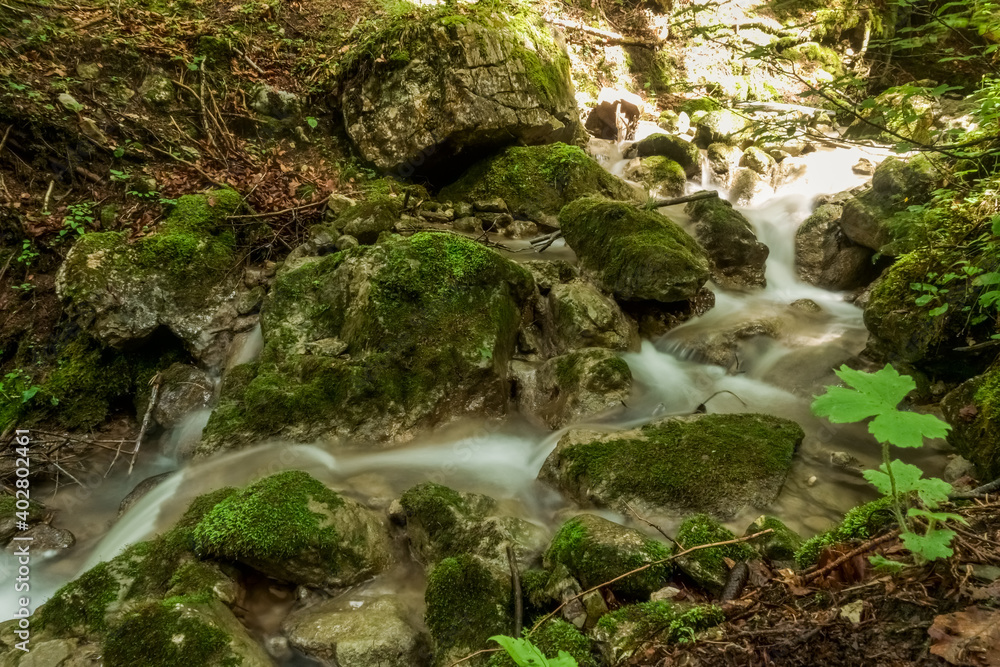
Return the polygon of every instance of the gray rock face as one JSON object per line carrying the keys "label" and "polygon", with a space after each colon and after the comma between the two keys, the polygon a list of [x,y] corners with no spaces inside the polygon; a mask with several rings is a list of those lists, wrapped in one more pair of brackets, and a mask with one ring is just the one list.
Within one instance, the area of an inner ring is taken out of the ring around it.
{"label": "gray rock face", "polygon": [[820,206],[802,224],[796,233],[795,246],[796,271],[800,279],[811,284],[831,290],[849,290],[859,288],[871,282],[877,274],[872,262],[874,251],[868,247],[856,244],[843,232],[840,223],[844,208],[841,203],[828,203]]}
{"label": "gray rock face", "polygon": [[554,348],[561,353],[584,347],[598,347],[616,350],[626,350],[634,347],[636,336],[633,326],[617,304],[588,282],[580,280],[553,285],[547,297],[548,308],[553,320]]}
{"label": "gray rock face", "polygon": [[569,69],[569,60],[558,38],[532,14],[509,24],[502,18],[488,20],[480,17],[458,22],[437,21],[415,26],[407,47],[410,58],[404,65],[375,65],[371,74],[343,94],[342,104],[347,132],[363,156],[382,169],[408,176],[418,169],[446,161],[458,154],[516,142],[531,144],[570,140],[581,131]]}
{"label": "gray rock face", "polygon": [[765,272],[765,263],[769,253],[767,246],[759,242],[748,220],[724,200],[715,198],[690,202],[685,209],[695,223],[695,237],[708,254],[712,272],[712,279],[722,287],[729,288],[762,287],[766,285]]}
{"label": "gray rock face", "polygon": [[632,374],[627,364],[615,352],[597,347],[575,351],[549,360],[536,370],[520,398],[521,408],[537,417],[550,428],[559,428],[568,424],[599,416],[622,407],[630,394],[632,387]]}
{"label": "gray rock face", "polygon": [[152,415],[163,428],[173,428],[188,414],[194,410],[208,406],[213,394],[214,384],[208,373],[194,366],[176,363],[161,373],[158,398]]}
{"label": "gray rock face", "polygon": [[349,607],[344,599],[333,599],[294,613],[284,622],[283,629],[291,645],[310,656],[344,667],[420,667],[430,664],[429,639],[417,630],[408,618],[404,606],[391,596],[362,599],[360,608]]}

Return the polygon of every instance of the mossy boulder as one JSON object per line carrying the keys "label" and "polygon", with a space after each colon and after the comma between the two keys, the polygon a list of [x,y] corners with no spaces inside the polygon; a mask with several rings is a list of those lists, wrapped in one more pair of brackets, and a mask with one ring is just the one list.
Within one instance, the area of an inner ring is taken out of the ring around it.
{"label": "mossy boulder", "polygon": [[389,595],[372,598],[362,597],[359,609],[342,599],[332,599],[293,613],[283,622],[282,630],[292,646],[309,656],[332,664],[356,667],[425,667],[430,664],[430,650],[428,638],[413,625],[404,606],[397,598]]}
{"label": "mossy boulder", "polygon": [[975,465],[983,481],[1000,478],[1000,364],[995,364],[985,373],[968,380],[946,395],[942,403],[945,418],[953,426],[947,439],[958,451]]}
{"label": "mossy boulder", "polygon": [[671,303],[691,299],[697,294],[709,277],[708,261],[701,246],[674,222],[654,211],[642,210],[626,202],[613,201],[600,197],[586,197],[567,205],[561,212],[559,218],[564,236],[579,258],[583,268],[594,276],[599,284],[621,301],[653,301]]}
{"label": "mossy boulder", "polygon": [[242,563],[277,579],[310,586],[343,587],[357,583],[384,570],[391,562],[386,526],[375,513],[331,490],[305,472],[287,471],[265,478],[227,497],[210,510],[193,530],[194,549],[201,556]]}
{"label": "mossy boulder", "polygon": [[696,124],[694,143],[697,147],[705,148],[714,143],[722,143],[738,145],[747,138],[747,133],[750,123],[746,118],[728,109],[707,112]]}
{"label": "mossy boulder", "polygon": [[877,277],[877,270],[873,262],[874,250],[850,241],[840,226],[844,200],[819,205],[814,211],[798,228],[795,239],[795,266],[799,279],[817,286],[833,290],[850,290],[865,286]]}
{"label": "mossy boulder", "polygon": [[772,502],[780,490],[791,464],[793,453],[804,438],[803,431],[795,422],[762,414],[711,414],[661,420],[642,427],[614,433],[603,433],[580,429],[567,432],[544,463],[538,478],[555,486],[580,503],[623,509],[626,502],[654,513],[667,514],[706,512],[722,518],[734,516],[748,507]]}
{"label": "mossy boulder", "polygon": [[431,482],[426,482],[407,490],[399,499],[406,519],[406,528],[411,547],[421,562],[431,565],[445,558],[467,554],[476,555],[497,568],[508,566],[507,545],[513,546],[519,563],[529,563],[543,548],[543,530],[519,518],[503,514],[494,499],[480,494],[459,492],[445,486]]}
{"label": "mossy boulder", "polygon": [[649,136],[633,144],[626,152],[625,157],[648,157],[657,156],[665,158],[679,165],[688,179],[699,175],[701,170],[701,154],[697,146],[693,143],[677,136],[658,133]]}
{"label": "mossy boulder", "polygon": [[687,177],[681,165],[669,158],[661,156],[653,156],[645,158],[638,158],[629,163],[625,170],[624,175],[626,179],[642,183],[653,197],[674,197],[683,195],[687,181]]}
{"label": "mossy boulder", "polygon": [[[410,12],[405,19],[388,20],[358,48],[351,85],[346,86],[340,100],[347,132],[363,157],[383,170],[396,172],[404,177],[479,151],[518,142],[526,144],[571,141],[583,131],[578,119],[568,55],[553,31],[534,11],[519,7],[506,12],[475,6],[458,9],[451,5],[443,10],[435,7]],[[386,48],[393,49],[388,58],[375,56]]]}
{"label": "mossy boulder", "polygon": [[234,190],[222,189],[207,194],[183,196],[155,233],[130,244],[123,232],[85,233],[71,248],[57,275],[57,292],[71,318],[98,340],[113,347],[127,347],[147,338],[159,327],[166,327],[198,357],[221,356],[228,338],[218,336],[219,332],[227,329],[236,315],[229,297],[239,276],[231,269],[236,261],[237,236],[225,220],[243,205],[242,197]]}
{"label": "mossy boulder", "polygon": [[498,198],[503,200],[514,217],[549,224],[553,223],[563,206],[581,197],[592,195],[602,195],[613,199],[630,200],[638,197],[628,184],[607,172],[600,164],[580,148],[562,143],[540,146],[512,146],[475,164],[459,179],[442,190],[439,195],[442,200],[459,201],[472,201]]}
{"label": "mossy boulder", "polygon": [[387,444],[410,437],[419,428],[433,426],[468,414],[499,416],[506,412],[510,394],[508,370],[526,302],[535,290],[530,273],[498,253],[471,240],[451,234],[419,233],[407,239],[392,237],[375,246],[361,246],[311,260],[294,269],[280,273],[261,311],[265,349],[259,362],[242,366],[224,381],[220,402],[210,419],[198,452],[204,455],[223,448],[239,446],[264,437],[352,439]]}
{"label": "mossy boulder", "polygon": [[[578,667],[599,667],[599,663],[595,658],[595,649],[594,642],[573,625],[561,619],[554,618],[547,621],[531,634],[531,642],[548,658],[556,658],[562,652],[566,652],[575,660]],[[518,667],[514,661],[504,652],[500,652],[493,655],[488,663],[488,667]]]}
{"label": "mossy boulder", "polygon": [[690,641],[701,631],[715,626],[726,620],[722,610],[713,606],[686,607],[667,601],[654,601],[625,606],[604,616],[598,623],[593,634],[605,663],[612,665],[623,664],[641,648],[652,642],[659,644],[668,644],[680,641]]}
{"label": "mossy boulder", "polygon": [[766,286],[765,265],[769,250],[767,246],[759,242],[749,221],[725,200],[717,197],[690,202],[684,209],[695,223],[694,232],[696,238],[708,255],[712,278],[719,286],[727,289]]}
{"label": "mossy boulder", "polygon": [[825,548],[837,544],[863,541],[874,537],[894,523],[892,499],[888,497],[883,497],[855,507],[846,513],[841,523],[832,529],[814,536],[805,541],[795,553],[795,560],[799,567],[805,568],[814,565]]}
{"label": "mossy boulder", "polygon": [[[752,548],[745,543],[736,543],[728,545],[697,550],[676,559],[677,567],[694,582],[713,595],[717,596],[721,594],[729,577],[729,566],[724,562],[727,558],[738,563],[754,559],[757,555]],[[702,514],[687,518],[678,529],[676,539],[680,550],[713,543],[734,540],[736,536],[712,517]]]}
{"label": "mossy boulder", "polygon": [[377,198],[353,205],[337,218],[333,224],[341,235],[347,235],[356,238],[360,244],[369,245],[374,244],[382,233],[392,231],[399,220],[402,207],[402,203],[395,198]]}
{"label": "mossy boulder", "polygon": [[585,348],[549,359],[535,371],[532,385],[521,393],[520,405],[523,410],[537,417],[550,428],[559,428],[567,424],[601,416],[609,412],[623,407],[632,390],[633,380],[628,364],[616,352],[601,348]]}
{"label": "mossy boulder", "polygon": [[773,531],[749,543],[763,557],[774,563],[785,563],[794,560],[795,553],[801,548],[804,539],[800,536],[777,517],[764,515],[752,522],[745,531],[745,535],[750,535],[767,530]]}
{"label": "mossy boulder", "polygon": [[[668,558],[671,551],[666,545],[641,533],[592,514],[582,514],[564,523],[554,537],[544,557],[545,568],[550,571],[559,565],[564,566],[570,575],[576,578],[584,590],[600,585],[635,569]],[[608,586],[618,599],[637,601],[646,600],[652,592],[664,586],[672,569],[670,563],[660,563]]]}
{"label": "mossy boulder", "polygon": [[[513,603],[509,573],[493,568],[474,556],[461,555],[441,560],[430,573],[425,594],[425,622],[433,641],[435,667],[444,667],[481,649],[490,647],[489,638],[495,635],[511,635],[513,631]],[[470,665],[482,667],[489,661],[485,654],[468,661]]]}
{"label": "mossy boulder", "polygon": [[588,281],[575,279],[566,282],[554,282],[549,289],[546,299],[547,311],[551,317],[551,349],[557,353],[564,353],[584,347],[599,347],[622,351],[637,348],[638,340],[634,325],[625,315],[615,301],[604,294]]}

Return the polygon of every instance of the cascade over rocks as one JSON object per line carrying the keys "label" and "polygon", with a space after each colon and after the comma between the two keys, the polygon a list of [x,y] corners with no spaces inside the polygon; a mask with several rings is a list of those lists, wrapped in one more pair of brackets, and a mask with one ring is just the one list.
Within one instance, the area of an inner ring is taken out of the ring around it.
{"label": "cascade over rocks", "polygon": [[625,502],[655,514],[676,514],[688,512],[705,512],[724,519],[734,516],[748,507],[772,502],[782,487],[795,450],[805,437],[797,423],[771,416],[756,414],[712,414],[662,420],[634,429],[610,434],[576,428],[566,433],[546,460],[538,478],[553,485],[581,504],[622,509]]}
{"label": "cascade over rocks", "polygon": [[685,209],[695,223],[695,237],[708,254],[712,278],[719,286],[727,289],[766,286],[765,263],[769,253],[768,247],[759,242],[748,220],[727,202],[717,197],[690,202]]}
{"label": "cascade over rocks", "polygon": [[516,15],[492,14],[486,9],[463,15],[428,18],[410,27],[398,57],[383,63],[364,63],[361,77],[344,91],[341,100],[346,131],[364,158],[383,170],[396,172],[404,177],[479,151],[518,142],[526,144],[572,141],[582,132],[569,71],[569,59],[560,38],[534,13],[524,9]]}

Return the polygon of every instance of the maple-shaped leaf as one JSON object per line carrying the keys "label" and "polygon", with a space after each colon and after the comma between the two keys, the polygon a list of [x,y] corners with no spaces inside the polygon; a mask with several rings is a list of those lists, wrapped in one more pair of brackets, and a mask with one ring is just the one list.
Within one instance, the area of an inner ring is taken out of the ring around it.
{"label": "maple-shaped leaf", "polygon": [[[949,483],[936,478],[923,478],[923,472],[919,467],[896,460],[890,462],[896,485],[896,491],[900,496],[915,492],[926,506],[933,508],[946,500],[953,489]],[[878,470],[869,469],[863,472],[864,478],[872,484],[884,495],[892,495],[891,483],[886,468],[886,464],[881,464]]]}
{"label": "maple-shaped leaf", "polygon": [[920,517],[941,522],[945,522],[950,520],[957,521],[968,526],[968,521],[960,515],[954,513],[942,512],[935,512],[917,508],[909,508],[907,515],[913,517]]}
{"label": "maple-shaped leaf", "polygon": [[930,531],[925,535],[909,532],[901,533],[901,539],[905,547],[912,552],[921,556],[926,560],[931,561],[952,556],[954,553],[950,546],[956,532],[946,529],[935,529]]}
{"label": "maple-shaped leaf", "polygon": [[950,429],[950,425],[933,415],[893,410],[878,415],[869,425],[869,431],[880,442],[887,442],[900,447],[910,447],[917,448],[922,446],[924,438],[944,438]]}

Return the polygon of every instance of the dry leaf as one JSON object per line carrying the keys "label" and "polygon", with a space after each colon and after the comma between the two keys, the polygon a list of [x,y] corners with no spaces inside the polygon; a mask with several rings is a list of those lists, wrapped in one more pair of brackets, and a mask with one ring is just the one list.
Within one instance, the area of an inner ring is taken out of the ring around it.
{"label": "dry leaf", "polygon": [[976,667],[1000,667],[1000,611],[982,609],[974,607],[965,611],[937,616],[927,632],[934,641],[930,649],[931,653],[945,659],[949,664]]}

